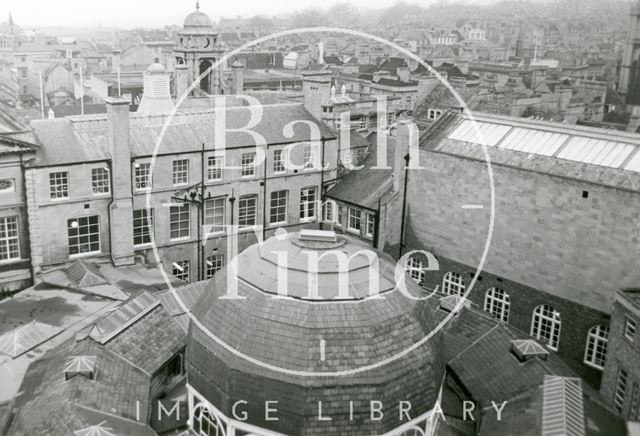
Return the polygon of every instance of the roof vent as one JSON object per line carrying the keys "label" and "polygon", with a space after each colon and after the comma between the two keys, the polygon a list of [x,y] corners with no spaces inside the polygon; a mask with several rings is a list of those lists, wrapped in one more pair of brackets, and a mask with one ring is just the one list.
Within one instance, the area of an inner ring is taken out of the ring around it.
{"label": "roof vent", "polygon": [[64,370],[65,381],[70,379],[77,375],[81,375],[91,380],[93,380],[95,376],[96,360],[96,356],[72,356],[68,362]]}
{"label": "roof vent", "polygon": [[337,237],[335,231],[313,230],[301,230],[298,236],[299,240],[305,241],[324,242],[337,242]]}
{"label": "roof vent", "polygon": [[467,299],[456,294],[453,294],[440,298],[440,309],[441,309],[447,312],[451,312],[455,310],[458,305],[461,304],[467,309],[471,308],[471,302]]}
{"label": "roof vent", "polygon": [[586,435],[582,385],[580,378],[571,378],[556,376],[545,375],[543,386],[542,427],[541,436],[582,436]]}
{"label": "roof vent", "polygon": [[546,361],[549,354],[549,352],[544,346],[532,339],[526,339],[522,340],[511,340],[511,351],[521,363],[536,357],[538,357]]}

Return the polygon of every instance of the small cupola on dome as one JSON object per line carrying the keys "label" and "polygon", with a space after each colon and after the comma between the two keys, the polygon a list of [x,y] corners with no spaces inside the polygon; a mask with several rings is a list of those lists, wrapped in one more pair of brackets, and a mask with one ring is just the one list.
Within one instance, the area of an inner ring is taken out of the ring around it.
{"label": "small cupola on dome", "polygon": [[200,11],[200,5],[198,0],[196,3],[196,11],[189,14],[185,19],[183,27],[186,29],[189,28],[206,28],[210,29],[213,28],[213,22],[210,17],[206,14]]}

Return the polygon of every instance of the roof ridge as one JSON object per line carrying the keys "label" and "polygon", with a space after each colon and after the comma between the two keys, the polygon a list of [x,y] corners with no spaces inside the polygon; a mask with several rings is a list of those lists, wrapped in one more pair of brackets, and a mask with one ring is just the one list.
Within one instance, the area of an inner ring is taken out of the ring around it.
{"label": "roof ridge", "polygon": [[448,363],[450,363],[457,359],[473,347],[485,337],[494,330],[500,326],[500,323],[496,323],[496,324],[479,337],[475,340],[472,343],[462,350],[455,356],[448,361]]}

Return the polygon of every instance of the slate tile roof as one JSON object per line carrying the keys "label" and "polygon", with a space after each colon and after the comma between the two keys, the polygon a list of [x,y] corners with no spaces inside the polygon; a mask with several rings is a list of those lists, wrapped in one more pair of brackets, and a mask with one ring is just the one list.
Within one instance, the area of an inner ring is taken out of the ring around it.
{"label": "slate tile roof", "polygon": [[373,169],[377,164],[377,145],[374,139],[375,135],[370,137],[374,141],[370,147],[370,153],[362,164],[364,168],[352,170],[348,173],[332,188],[327,192],[326,196],[330,198],[361,206],[373,210],[377,210],[379,200],[392,190],[393,182],[392,178],[394,162],[395,137],[388,137],[387,148],[387,165],[392,169]]}
{"label": "slate tile roof", "polygon": [[[34,120],[31,125],[42,148],[31,165],[35,167],[85,162],[105,161],[111,158],[108,145],[106,115],[90,115],[82,117],[71,117],[49,120]],[[215,119],[225,110],[226,124],[229,129],[238,129],[248,125],[251,118],[251,110],[248,105],[223,109],[182,110],[176,113],[166,130],[158,149],[158,154],[182,153],[200,151],[203,142],[208,150],[213,150],[215,146]],[[299,120],[313,122],[318,125],[323,139],[333,139],[336,135],[321,122],[317,121],[304,108],[302,104],[293,103],[258,106],[262,109],[262,119],[252,130],[263,136],[268,144],[287,143],[310,140],[310,129],[305,125],[298,123],[293,128],[294,133],[291,138],[284,135],[283,128],[290,122]],[[163,115],[153,115],[149,116],[130,113],[130,148],[133,157],[152,156],[167,117]],[[248,133],[226,131],[226,148],[232,148],[256,145],[256,141]]]}
{"label": "slate tile roof", "polygon": [[[194,312],[200,323],[235,350],[265,363],[290,370],[295,373],[283,373],[254,364],[231,352],[195,325],[191,325],[188,338],[187,368],[190,384],[226,414],[234,401],[249,396],[259,402],[266,399],[279,401],[278,409],[281,420],[277,423],[262,422],[258,412],[249,422],[289,434],[300,434],[319,423],[311,418],[317,411],[317,400],[322,398],[324,411],[329,415],[343,414],[332,422],[334,435],[349,433],[358,423],[344,417],[344,400],[363,401],[378,398],[385,403],[398,404],[399,400],[413,401],[417,413],[424,412],[433,405],[443,376],[443,365],[439,334],[401,358],[376,369],[343,376],[305,377],[294,371],[341,371],[381,361],[411,347],[427,335],[435,325],[433,312],[437,303],[411,300],[397,291],[382,293],[383,299],[367,299],[357,302],[339,303],[328,299],[324,301],[304,301],[299,298],[277,298],[243,281],[244,270],[238,283],[239,293],[246,300],[220,299],[227,292],[226,279],[229,270],[224,268],[215,275],[210,287],[203,295]],[[390,417],[370,428],[362,428],[360,432],[379,434],[398,426],[397,419]],[[276,264],[264,260],[252,263],[252,270],[277,269]],[[385,267],[390,261],[380,256],[381,272],[386,280],[393,279],[393,270]],[[261,250],[282,249],[281,245],[273,245],[273,240],[266,240]],[[325,359],[321,359],[321,339],[325,341]],[[240,254],[239,263],[249,250],[258,250],[255,246]],[[418,290],[415,283],[408,281],[408,288]],[[291,265],[288,271],[301,268],[301,264]],[[320,271],[330,265],[322,261]]]}
{"label": "slate tile roof", "polygon": [[[13,435],[67,435],[92,425],[96,425],[105,420],[105,414],[119,416],[137,428],[142,426],[134,423],[136,416],[136,401],[140,401],[141,420],[146,420],[149,389],[149,377],[116,354],[109,351],[88,338],[77,343],[72,339],[45,354],[43,358],[32,363],[29,368],[21,386],[19,395],[16,400],[16,412],[9,431]],[[94,380],[83,377],[75,377],[64,381],[64,371],[70,355],[87,355],[96,356],[96,374]],[[99,417],[89,417],[79,406],[102,412]]]}
{"label": "slate tile roof", "polygon": [[157,306],[140,320],[132,325],[106,344],[106,348],[125,358],[151,375],[155,373],[168,361],[185,346],[185,333],[162,306]]}
{"label": "slate tile roof", "polygon": [[[76,431],[103,423],[117,435],[154,435],[153,431],[135,420],[139,410],[141,422],[146,422],[151,399],[149,395],[152,376],[185,345],[185,333],[161,305],[156,304],[153,309],[121,331],[103,346],[85,334],[66,341],[58,347],[49,351],[40,359],[31,364],[23,381],[15,405],[16,415],[12,422],[9,435],[27,435],[72,434]],[[94,380],[78,375],[65,380],[65,372],[74,356],[89,356],[95,365]],[[138,409],[136,401],[141,402]]]}
{"label": "slate tile roof", "polygon": [[[486,315],[478,311],[466,309],[462,311],[446,330],[445,337],[445,349],[449,358],[451,350],[458,350],[469,342],[471,343],[448,360],[448,365],[475,400],[484,406],[490,406],[490,401],[506,401],[542,385],[545,375],[556,375],[574,377],[575,373],[554,353],[550,353],[546,361],[539,358],[534,358],[522,363],[511,353],[511,341],[515,339],[524,339],[529,336],[506,324],[494,320],[491,327],[486,320]],[[477,333],[471,333],[470,327],[476,324]]]}

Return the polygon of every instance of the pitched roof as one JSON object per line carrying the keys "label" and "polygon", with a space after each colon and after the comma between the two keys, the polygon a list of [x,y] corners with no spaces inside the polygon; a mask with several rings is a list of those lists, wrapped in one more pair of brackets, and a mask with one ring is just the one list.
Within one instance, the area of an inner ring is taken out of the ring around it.
{"label": "pitched roof", "polygon": [[115,352],[149,374],[153,375],[168,361],[185,346],[185,333],[162,306],[157,306],[141,319],[131,325],[106,344],[106,348]]}
{"label": "pitched roof", "polygon": [[[510,352],[511,341],[515,339],[524,339],[528,336],[512,327],[494,320],[493,326],[478,335],[472,343],[448,361],[448,365],[454,372],[460,381],[470,393],[473,399],[484,405],[490,405],[490,401],[500,402],[512,399],[543,384],[545,375],[555,375],[575,377],[575,373],[554,353],[550,354],[546,360],[536,358],[521,362]],[[467,318],[466,325],[472,325],[478,320],[478,324],[487,327],[487,323],[483,319],[486,315],[472,309],[463,309],[458,318]],[[445,337],[445,351],[452,336],[456,337],[455,328],[446,330]],[[451,323],[455,325],[456,319]]]}
{"label": "pitched roof", "polygon": [[[30,123],[42,148],[37,154],[32,166],[43,166],[85,162],[103,161],[111,159],[107,136],[107,115],[89,115],[49,120],[36,120]],[[157,150],[159,154],[183,153],[200,151],[203,142],[209,150],[215,149],[215,123],[224,111],[227,126],[226,139],[227,148],[255,146],[257,142],[246,132],[230,131],[247,126],[253,114],[249,106],[238,106],[221,109],[179,110],[172,119]],[[294,120],[302,120],[316,122],[319,126],[323,139],[332,139],[336,136],[326,127],[305,110],[301,103],[261,105],[262,115],[260,122],[252,130],[263,136],[268,144],[288,143],[311,140],[309,128],[299,123],[295,125],[293,137],[287,137],[283,131],[285,125]],[[153,155],[157,141],[168,118],[166,115],[146,115],[130,113],[130,147],[132,156],[136,157]]]}
{"label": "pitched roof", "polygon": [[160,302],[146,291],[131,299],[111,313],[99,320],[92,329],[90,337],[102,344],[105,344],[155,308]]}
{"label": "pitched roof", "polygon": [[[106,421],[106,426],[113,428],[116,420],[121,427],[128,428],[128,432],[121,432],[115,434],[153,434],[144,426],[136,422],[136,401],[140,401],[140,421],[146,421],[149,398],[149,377],[121,357],[89,339],[76,342],[71,338],[56,348],[49,351],[40,359],[30,365],[20,387],[20,393],[16,400],[15,415],[9,430],[10,434],[44,435],[57,434],[70,434]],[[83,377],[73,377],[65,381],[64,372],[70,355],[80,355],[95,356],[96,372],[93,380]]]}

